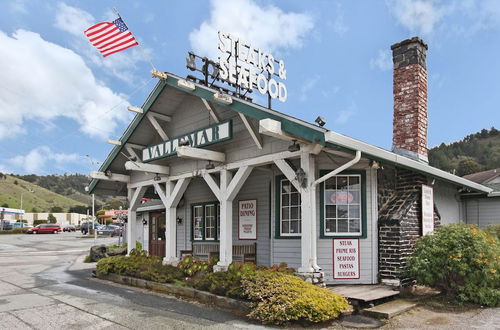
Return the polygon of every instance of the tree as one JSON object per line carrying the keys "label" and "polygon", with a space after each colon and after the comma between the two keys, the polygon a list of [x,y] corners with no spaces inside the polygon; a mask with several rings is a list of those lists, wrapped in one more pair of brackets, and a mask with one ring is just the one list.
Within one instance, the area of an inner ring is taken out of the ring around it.
{"label": "tree", "polygon": [[63,208],[58,206],[54,206],[50,208],[50,212],[53,213],[64,213],[63,209],[61,209]]}
{"label": "tree", "polygon": [[106,204],[102,207],[105,209],[119,209],[120,206],[124,208],[125,207],[125,203],[120,199],[116,198],[114,198],[105,203]]}
{"label": "tree", "polygon": [[52,213],[49,213],[48,217],[47,221],[48,219],[48,223],[57,223],[57,219],[55,217]]}
{"label": "tree", "polygon": [[3,207],[7,208],[10,206],[6,203],[4,203],[0,206]]}
{"label": "tree", "polygon": [[73,213],[86,214],[86,213],[89,208],[88,206],[82,205],[77,205],[70,207],[68,212],[71,213]]}
{"label": "tree", "polygon": [[36,207],[32,207],[31,212],[34,213],[38,213],[39,211]]}
{"label": "tree", "polygon": [[474,158],[470,157],[465,157],[459,161],[457,171],[457,175],[462,176],[478,172],[482,170],[481,166]]}

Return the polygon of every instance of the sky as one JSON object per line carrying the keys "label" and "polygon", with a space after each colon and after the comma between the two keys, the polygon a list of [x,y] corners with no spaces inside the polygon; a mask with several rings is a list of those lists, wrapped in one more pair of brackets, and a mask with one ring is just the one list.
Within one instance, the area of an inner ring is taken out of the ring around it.
{"label": "sky", "polygon": [[[105,140],[119,138],[134,116],[127,109],[128,105],[141,106],[157,81],[150,75],[149,57],[157,69],[183,76],[192,73],[185,67],[188,50],[217,60],[217,31],[229,32],[285,61],[288,101],[272,103],[276,110],[310,122],[320,115],[325,118],[329,129],[391,150],[393,105],[391,44],[419,35],[430,46],[427,54],[429,127],[428,138],[429,147],[452,142],[485,128],[500,127],[500,42],[500,1],[491,0],[341,1],[214,0],[84,1],[50,1],[0,0],[0,172],[39,175],[88,172],[97,169],[112,148]],[[88,42],[83,31],[95,23],[116,20],[115,6],[142,48],[133,47],[105,58]]]}

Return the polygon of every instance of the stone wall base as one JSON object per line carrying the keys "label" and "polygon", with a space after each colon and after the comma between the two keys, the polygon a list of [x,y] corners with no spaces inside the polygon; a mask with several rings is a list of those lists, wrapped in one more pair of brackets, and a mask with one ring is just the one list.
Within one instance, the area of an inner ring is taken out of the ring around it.
{"label": "stone wall base", "polygon": [[325,281],[324,272],[299,272],[295,273],[295,275],[301,278],[305,281],[312,284],[322,287],[326,287]]}

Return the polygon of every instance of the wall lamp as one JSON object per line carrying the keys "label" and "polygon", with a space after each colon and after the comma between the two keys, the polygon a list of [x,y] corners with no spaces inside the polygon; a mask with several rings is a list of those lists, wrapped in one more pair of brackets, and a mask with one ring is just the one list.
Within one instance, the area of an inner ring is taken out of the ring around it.
{"label": "wall lamp", "polygon": [[323,117],[319,116],[318,116],[315,121],[315,123],[316,123],[321,127],[323,127],[326,123],[325,119]]}
{"label": "wall lamp", "polygon": [[297,142],[296,140],[293,140],[291,145],[288,147],[288,151],[293,152],[299,151],[300,150],[300,146]]}
{"label": "wall lamp", "polygon": [[179,217],[177,217],[176,220],[177,224],[182,224],[183,219]]}

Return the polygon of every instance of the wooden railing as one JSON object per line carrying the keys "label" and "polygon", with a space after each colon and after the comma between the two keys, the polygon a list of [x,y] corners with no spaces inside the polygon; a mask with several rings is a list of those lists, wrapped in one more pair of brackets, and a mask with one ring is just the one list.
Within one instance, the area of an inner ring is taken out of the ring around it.
{"label": "wooden railing", "polygon": [[[204,260],[212,259],[210,258],[215,257],[219,258],[219,243],[199,242],[192,242],[192,250],[185,250],[181,251],[181,256],[184,256],[190,254],[197,258]],[[233,257],[233,261],[240,262],[256,262],[256,243],[251,244],[247,244],[233,245],[232,248]]]}

